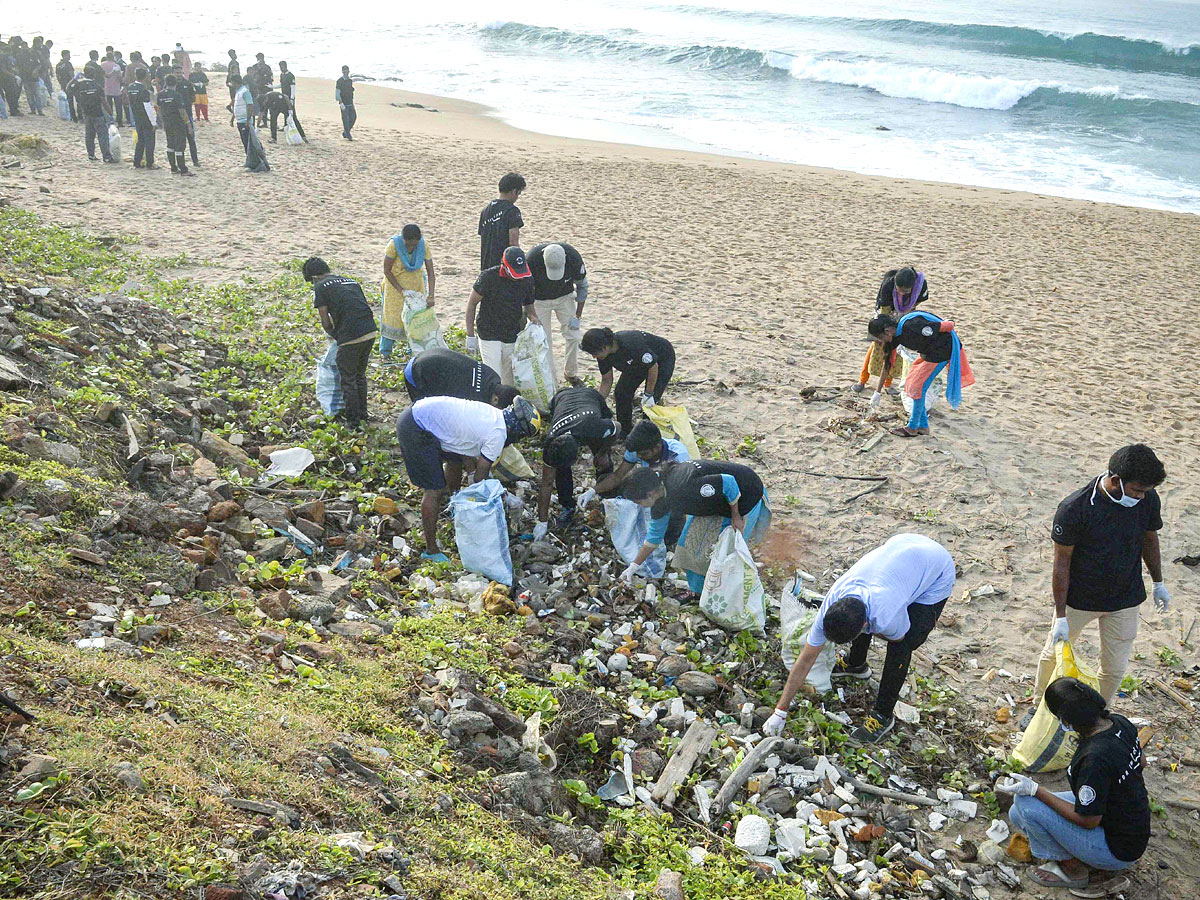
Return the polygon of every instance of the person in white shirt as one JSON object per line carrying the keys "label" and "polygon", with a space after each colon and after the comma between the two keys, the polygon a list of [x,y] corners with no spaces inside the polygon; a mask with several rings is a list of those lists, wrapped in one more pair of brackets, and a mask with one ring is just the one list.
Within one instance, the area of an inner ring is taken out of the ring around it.
{"label": "person in white shirt", "polygon": [[864,556],[833,584],[818,612],[803,649],[792,668],[778,705],[764,727],[765,734],[781,734],[792,701],[828,639],[840,644],[852,642],[849,654],[837,661],[832,679],[870,679],[867,653],[873,636],[878,635],[888,642],[885,663],[873,711],[850,737],[859,744],[876,744],[894,728],[894,708],[908,672],[912,652],[924,643],[938,621],[956,581],[956,568],[949,551],[935,541],[918,534],[900,534]]}
{"label": "person in white shirt", "polygon": [[255,106],[253,97],[248,87],[244,84],[240,75],[230,75],[229,80],[230,87],[233,92],[232,112],[245,150],[248,146],[249,134],[255,120]]}
{"label": "person in white shirt", "polygon": [[439,551],[436,534],[436,523],[442,495],[449,484],[456,491],[461,484],[464,464],[471,458],[475,461],[472,483],[488,478],[491,467],[506,445],[535,434],[540,426],[540,416],[531,402],[518,396],[507,409],[502,410],[483,402],[436,395],[419,400],[399,417],[397,435],[410,482],[424,490],[421,511],[426,548],[421,557],[438,562],[446,561],[447,557]]}

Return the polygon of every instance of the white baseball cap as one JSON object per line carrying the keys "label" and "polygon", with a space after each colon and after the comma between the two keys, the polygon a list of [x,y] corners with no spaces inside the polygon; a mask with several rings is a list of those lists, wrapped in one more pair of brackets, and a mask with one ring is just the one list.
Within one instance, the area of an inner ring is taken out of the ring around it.
{"label": "white baseball cap", "polygon": [[543,256],[548,279],[552,281],[562,280],[565,275],[566,255],[563,246],[555,243],[549,245],[544,249]]}

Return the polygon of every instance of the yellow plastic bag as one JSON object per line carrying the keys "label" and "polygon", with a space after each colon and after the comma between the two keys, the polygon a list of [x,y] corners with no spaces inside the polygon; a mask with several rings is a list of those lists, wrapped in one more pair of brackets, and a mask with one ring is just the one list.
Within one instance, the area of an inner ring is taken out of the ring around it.
{"label": "yellow plastic bag", "polygon": [[647,417],[658,426],[664,437],[669,438],[675,437],[685,446],[693,460],[701,460],[701,455],[691,428],[690,422],[685,406],[664,406],[656,405],[643,410]]}
{"label": "yellow plastic bag", "polygon": [[521,480],[532,480],[534,476],[532,469],[522,454],[515,445],[507,445],[492,466],[492,475],[503,482],[515,482]]}
{"label": "yellow plastic bag", "polygon": [[[1069,765],[1076,749],[1077,737],[1074,731],[1064,732],[1060,726],[1060,720],[1050,712],[1043,697],[1013,756],[1028,772],[1033,773],[1058,771]],[[1073,677],[1094,688],[1098,687],[1099,682],[1095,673],[1078,663],[1069,642],[1063,641],[1056,644],[1056,664],[1052,680],[1062,677]]]}

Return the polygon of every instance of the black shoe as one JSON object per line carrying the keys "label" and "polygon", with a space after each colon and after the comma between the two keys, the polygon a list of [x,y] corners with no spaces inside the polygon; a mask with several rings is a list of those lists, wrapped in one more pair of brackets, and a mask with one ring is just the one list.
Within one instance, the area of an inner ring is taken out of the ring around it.
{"label": "black shoe", "polygon": [[859,744],[878,744],[894,729],[895,721],[894,715],[883,719],[873,713],[868,716],[862,725],[854,729],[849,738],[851,742]]}
{"label": "black shoe", "polygon": [[873,675],[868,663],[863,663],[861,666],[853,667],[847,665],[844,657],[838,657],[835,663],[831,676],[831,680],[867,680]]}
{"label": "black shoe", "polygon": [[142,169],[145,167],[144,166],[140,164],[134,163],[133,166],[136,169]]}
{"label": "black shoe", "polygon": [[178,175],[183,176],[194,177],[196,174],[186,169],[182,169],[177,172]]}
{"label": "black shoe", "polygon": [[98,157],[93,156],[89,156],[88,159],[93,162],[100,161]]}
{"label": "black shoe", "polygon": [[156,170],[160,168],[158,165],[151,164],[147,164],[143,167],[147,170]]}

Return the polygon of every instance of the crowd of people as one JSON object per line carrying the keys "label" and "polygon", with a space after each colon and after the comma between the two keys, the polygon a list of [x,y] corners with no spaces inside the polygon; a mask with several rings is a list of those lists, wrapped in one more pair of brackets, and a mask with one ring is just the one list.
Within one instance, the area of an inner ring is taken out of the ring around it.
{"label": "crowd of people", "polygon": [[[507,173],[477,219],[481,266],[466,301],[465,354],[443,346],[417,347],[411,329],[416,311],[435,316],[436,270],[428,237],[417,223],[406,224],[386,245],[382,265],[380,322],[362,286],[314,255],[302,266],[339,376],[343,404],[336,416],[355,428],[368,421],[368,371],[376,341],[385,367],[402,365],[396,349],[410,342],[402,377],[411,402],[395,428],[410,482],[422,490],[423,559],[445,562],[436,527],[448,493],[488,478],[507,447],[535,440],[541,463],[533,540],[570,528],[579,509],[598,497],[622,497],[650,511],[642,547],[619,576],[626,581],[648,576],[646,565],[663,547],[672,548],[690,590],[700,595],[718,534],[732,526],[754,547],[771,522],[769,494],[759,473],[742,463],[694,458],[684,443],[664,434],[654,419],[671,387],[677,357],[670,339],[643,331],[584,325],[590,286],[583,254],[568,241],[537,242],[527,254],[520,246],[526,222],[517,203],[528,184],[520,174]],[[1053,519],[1052,623],[1037,662],[1034,706],[1041,702],[1079,739],[1066,791],[1053,793],[1020,773],[999,780],[996,791],[1014,797],[1010,817],[1041,862],[1030,876],[1044,887],[1087,888],[1092,872],[1120,872],[1144,854],[1151,832],[1137,728],[1110,708],[1129,662],[1150,572],[1154,606],[1165,614],[1172,600],[1163,579],[1158,536],[1162,523],[1157,489],[1167,474],[1152,448],[1136,443],[1116,450],[1102,471],[1061,502]],[[849,646],[834,665],[834,681],[871,680],[868,650],[876,637],[887,645],[872,710],[850,735],[860,745],[876,745],[896,730],[896,708],[915,652],[934,632],[956,584],[957,567],[949,550],[927,536],[897,534],[853,564],[828,590],[763,733],[781,734],[806,677],[827,642]],[[22,89],[30,115],[45,115],[46,87],[56,78],[70,119],[84,124],[89,157],[109,160],[108,125],[133,124],[138,136],[133,165],[154,169],[155,129],[163,128],[171,170],[188,175],[187,156],[198,167],[194,124],[208,120],[210,78],[181,45],[146,62],[139,52],[92,51],[80,72],[66,50],[52,69],[52,41],[12,39],[0,51],[0,92],[8,115],[18,115]],[[928,408],[939,376],[952,408],[975,379],[954,322],[927,311],[931,290],[924,273],[906,265],[885,272],[863,332],[869,346],[854,392],[877,380],[865,412],[880,411],[888,395],[907,398],[909,422],[891,430],[902,438],[929,434]],[[225,72],[231,118],[246,144],[269,121],[274,141],[280,119],[295,124],[295,75],[280,61],[278,87],[262,52],[244,74],[232,49]],[[561,386],[541,409],[516,387],[514,367],[519,337],[529,326],[541,326],[550,345],[551,381]],[[1096,621],[1101,645],[1098,689],[1070,677],[1053,678],[1058,649]],[[347,141],[355,124],[354,83],[346,66],[334,89]],[[583,451],[591,454],[593,485],[576,494],[575,469]],[[579,350],[596,361],[596,387],[581,376]],[[551,319],[556,317],[564,347],[561,369],[553,351]]]}
{"label": "crowd of people", "polygon": [[[68,49],[53,58],[54,41],[38,36],[30,42],[15,34],[0,44],[0,119],[25,115],[46,116],[48,108],[61,119],[81,124],[89,160],[121,163],[112,141],[127,127],[132,128],[134,168],[155,170],[156,133],[162,131],[171,172],[183,176],[194,175],[190,168],[200,168],[196,124],[209,122],[210,81],[222,73],[208,70],[178,43],[173,51],[145,58],[140,51],[130,51],[128,58],[109,44],[103,53],[93,49],[78,68]],[[296,107],[296,77],[286,61],[278,61],[278,78],[262,52],[243,75],[236,51],[230,49],[223,77],[229,96],[230,124],[237,127],[247,153],[257,141],[256,129],[270,127],[270,142],[277,143],[281,128],[293,143],[308,143]],[[334,96],[342,111],[346,140],[357,118],[353,99],[354,83],[345,65]]]}

